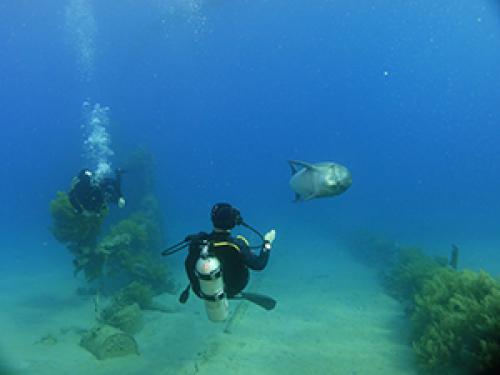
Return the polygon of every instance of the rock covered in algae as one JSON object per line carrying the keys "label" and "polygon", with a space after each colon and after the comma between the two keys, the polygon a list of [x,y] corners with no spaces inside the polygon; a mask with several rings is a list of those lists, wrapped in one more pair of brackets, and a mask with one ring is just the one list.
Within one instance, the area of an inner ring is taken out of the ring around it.
{"label": "rock covered in algae", "polygon": [[149,285],[136,281],[134,281],[124,288],[119,291],[113,298],[113,303],[121,307],[135,303],[137,303],[141,309],[150,309],[153,305],[153,301],[154,293],[152,289]]}
{"label": "rock covered in algae", "polygon": [[109,325],[99,325],[86,332],[81,338],[80,345],[93,354],[97,359],[101,360],[134,354],[138,355],[139,353],[137,344],[134,338],[129,334]]}
{"label": "rock covered in algae", "polygon": [[137,303],[133,303],[122,307],[118,307],[113,305],[109,308],[104,310],[103,315],[103,319],[106,323],[123,331],[130,334],[134,334],[138,332],[142,329],[143,324],[142,313],[140,308]]}

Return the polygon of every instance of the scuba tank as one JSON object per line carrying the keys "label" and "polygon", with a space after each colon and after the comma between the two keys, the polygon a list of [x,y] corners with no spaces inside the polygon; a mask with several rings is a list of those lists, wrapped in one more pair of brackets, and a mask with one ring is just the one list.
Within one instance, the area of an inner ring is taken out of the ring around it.
{"label": "scuba tank", "polygon": [[225,294],[220,261],[214,256],[209,255],[208,251],[209,247],[208,241],[204,240],[202,244],[200,255],[195,267],[195,272],[198,278],[202,295],[203,297],[208,318],[212,321],[217,322],[223,321],[227,319],[229,311],[228,302],[227,298]]}

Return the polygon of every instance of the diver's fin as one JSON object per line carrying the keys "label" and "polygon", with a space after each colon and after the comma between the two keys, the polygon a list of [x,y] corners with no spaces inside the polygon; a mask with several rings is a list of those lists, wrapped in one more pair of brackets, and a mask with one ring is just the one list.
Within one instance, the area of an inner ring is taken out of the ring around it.
{"label": "diver's fin", "polygon": [[293,167],[291,168],[295,168],[295,164],[296,165],[300,166],[308,170],[314,171],[318,169],[313,165],[309,163],[303,161],[297,160],[289,160],[289,164]]}
{"label": "diver's fin", "polygon": [[277,301],[270,297],[261,294],[241,292],[240,294],[232,298],[235,299],[244,299],[248,301],[252,302],[262,307],[267,310],[272,310],[276,307]]}
{"label": "diver's fin", "polygon": [[185,304],[187,301],[189,297],[190,293],[190,284],[188,284],[188,285],[183,291],[179,297],[179,302],[183,304]]}

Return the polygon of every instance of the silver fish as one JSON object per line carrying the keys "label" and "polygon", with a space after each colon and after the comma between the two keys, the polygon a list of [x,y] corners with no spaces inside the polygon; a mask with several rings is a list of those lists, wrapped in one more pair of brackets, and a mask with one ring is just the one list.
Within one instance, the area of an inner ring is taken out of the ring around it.
{"label": "silver fish", "polygon": [[305,201],[317,198],[336,196],[341,194],[347,190],[352,184],[352,177],[350,171],[345,167],[339,164],[331,162],[323,162],[311,164],[303,161],[291,160],[289,161],[292,171],[292,176],[290,180],[290,187],[295,193],[295,201]]}

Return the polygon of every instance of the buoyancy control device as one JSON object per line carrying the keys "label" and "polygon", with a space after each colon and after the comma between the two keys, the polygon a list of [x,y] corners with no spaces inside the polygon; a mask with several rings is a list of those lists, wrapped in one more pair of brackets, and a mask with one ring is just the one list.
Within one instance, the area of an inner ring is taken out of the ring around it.
{"label": "buoyancy control device", "polygon": [[200,256],[197,262],[195,268],[198,279],[208,318],[212,321],[215,322],[225,321],[227,319],[229,312],[228,300],[224,291],[224,286],[222,274],[221,264],[217,257],[210,255],[209,250],[209,241],[205,240],[202,242]]}

